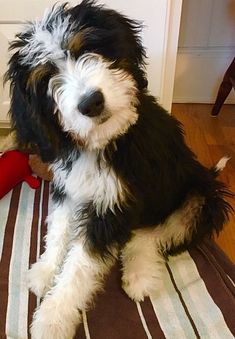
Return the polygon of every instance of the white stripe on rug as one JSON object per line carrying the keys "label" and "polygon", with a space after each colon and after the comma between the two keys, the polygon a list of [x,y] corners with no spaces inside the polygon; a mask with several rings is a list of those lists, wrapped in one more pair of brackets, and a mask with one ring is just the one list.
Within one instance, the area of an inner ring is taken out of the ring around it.
{"label": "white stripe on rug", "polygon": [[27,319],[28,321],[28,291],[26,279],[26,273],[28,269],[30,250],[31,229],[33,216],[33,210],[35,191],[28,187],[28,185],[24,183],[22,186],[17,217],[15,227],[9,274],[9,292],[6,325],[6,329],[7,333],[16,338],[27,338],[28,326]]}
{"label": "white stripe on rug", "polygon": [[88,323],[87,316],[85,311],[82,311],[82,315],[83,321],[84,330],[86,338],[87,339],[91,339],[89,329]]}
{"label": "white stripe on rug", "polygon": [[51,188],[51,184],[49,182],[49,192],[48,207],[48,215],[52,212],[53,208],[53,203],[52,198],[50,192]]}
{"label": "white stripe on rug", "polygon": [[235,287],[235,283],[228,274],[227,276],[228,278],[234,287]]}
{"label": "white stripe on rug", "polygon": [[[38,221],[37,236],[37,240],[36,257],[36,263],[38,260],[40,255],[41,243],[41,226],[42,222],[43,204],[43,196],[45,185],[44,181],[42,179],[41,186],[41,193],[40,197],[39,212]],[[38,296],[36,299],[36,307],[39,307],[40,303],[40,299]]]}
{"label": "white stripe on rug", "polygon": [[179,256],[173,257],[169,260],[169,265],[175,279],[177,286],[180,291],[200,335],[203,338],[219,339],[223,338],[230,339],[234,338],[227,326],[220,310],[211,297],[207,290],[204,282],[201,278],[194,262],[187,251]]}
{"label": "white stripe on rug", "polygon": [[141,306],[139,302],[136,302],[137,309],[142,323],[144,329],[147,337],[148,339],[152,339],[152,337],[149,330],[145,319],[143,314]]}
{"label": "white stripe on rug", "polygon": [[37,234],[37,244],[36,257],[36,261],[38,261],[40,255],[41,243],[41,226],[42,222],[43,204],[43,196],[45,185],[44,186],[44,181],[42,181],[41,186],[41,194],[40,198],[39,213],[38,225]]}
{"label": "white stripe on rug", "polygon": [[3,245],[4,242],[5,230],[8,217],[8,213],[9,211],[12,194],[12,190],[0,200],[0,259],[1,261]]}
{"label": "white stripe on rug", "polygon": [[189,339],[197,338],[191,324],[186,314],[182,304],[174,287],[171,280],[166,267],[163,267],[162,272],[162,277],[159,281],[158,291],[157,295],[151,297],[150,299],[157,318],[166,338],[168,339],[183,338]]}

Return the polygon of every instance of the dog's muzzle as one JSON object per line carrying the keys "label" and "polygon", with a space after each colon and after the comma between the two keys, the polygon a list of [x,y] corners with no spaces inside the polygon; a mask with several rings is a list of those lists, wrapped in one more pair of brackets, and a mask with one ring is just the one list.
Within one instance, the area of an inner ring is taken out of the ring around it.
{"label": "dog's muzzle", "polygon": [[88,95],[83,97],[77,107],[78,107],[78,109],[82,114],[86,116],[91,117],[99,116],[103,110],[104,108],[104,97],[101,91],[98,90]]}

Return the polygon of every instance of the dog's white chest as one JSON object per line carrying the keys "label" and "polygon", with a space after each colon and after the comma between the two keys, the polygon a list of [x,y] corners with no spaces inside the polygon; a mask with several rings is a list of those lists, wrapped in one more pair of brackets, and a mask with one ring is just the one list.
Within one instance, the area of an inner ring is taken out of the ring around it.
{"label": "dog's white chest", "polygon": [[123,189],[121,183],[112,168],[108,167],[104,160],[97,162],[97,152],[83,152],[80,156],[73,164],[72,169],[65,180],[65,191],[76,205],[92,202],[98,213],[104,213],[109,207],[112,211],[115,204],[119,204],[120,200],[123,195]]}

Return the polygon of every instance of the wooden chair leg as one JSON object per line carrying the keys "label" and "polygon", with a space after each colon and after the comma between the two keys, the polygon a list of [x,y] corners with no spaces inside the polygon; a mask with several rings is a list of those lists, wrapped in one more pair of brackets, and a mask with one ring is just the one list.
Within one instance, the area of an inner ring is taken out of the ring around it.
{"label": "wooden chair leg", "polygon": [[214,117],[218,115],[222,106],[229,94],[233,86],[231,81],[223,81],[220,86],[215,103],[212,109],[211,116],[215,116]]}
{"label": "wooden chair leg", "polygon": [[235,57],[232,62],[229,66],[225,74],[222,82],[219,89],[216,100],[211,112],[211,116],[216,117],[219,113],[222,106],[229,94],[232,88],[233,86],[234,88],[235,70]]}

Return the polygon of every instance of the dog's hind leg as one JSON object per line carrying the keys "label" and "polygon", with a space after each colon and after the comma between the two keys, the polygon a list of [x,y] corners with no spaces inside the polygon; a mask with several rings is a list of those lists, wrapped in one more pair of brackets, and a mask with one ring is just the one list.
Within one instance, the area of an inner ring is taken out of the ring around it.
{"label": "dog's hind leg", "polygon": [[198,196],[189,198],[182,206],[166,219],[164,223],[154,228],[148,228],[135,230],[130,241],[125,246],[122,251],[123,277],[122,275],[123,288],[130,298],[136,301],[141,301],[147,296],[157,293],[162,277],[162,269],[168,254],[173,254],[185,250],[192,240],[197,224],[197,220],[205,200]]}
{"label": "dog's hind leg", "polygon": [[102,258],[96,255],[91,255],[84,244],[84,238],[73,242],[68,253],[61,271],[56,277],[54,286],[45,296],[41,304],[34,314],[33,321],[31,328],[32,339],[72,339],[75,334],[77,325],[81,322],[81,315],[79,310],[86,310],[92,304],[94,296],[98,291],[102,290],[103,284],[103,280],[106,275],[115,261],[114,256],[106,258]]}
{"label": "dog's hind leg", "polygon": [[130,298],[136,301],[142,301],[146,295],[147,297],[158,290],[159,283],[162,275],[161,270],[164,264],[164,258],[160,252],[159,254],[156,242],[156,232],[154,228],[148,228],[146,229],[141,229],[133,231],[131,240],[126,244],[122,251],[121,256],[123,268],[122,283],[123,288]]}
{"label": "dog's hind leg", "polygon": [[47,222],[48,224],[48,229],[46,237],[46,248],[44,252],[36,263],[34,263],[28,272],[28,286],[31,291],[39,297],[41,297],[49,290],[53,283],[55,275],[59,269],[64,259],[66,253],[69,240],[69,226],[68,228],[70,211],[68,204],[64,203],[61,205],[57,206],[48,218]]}

